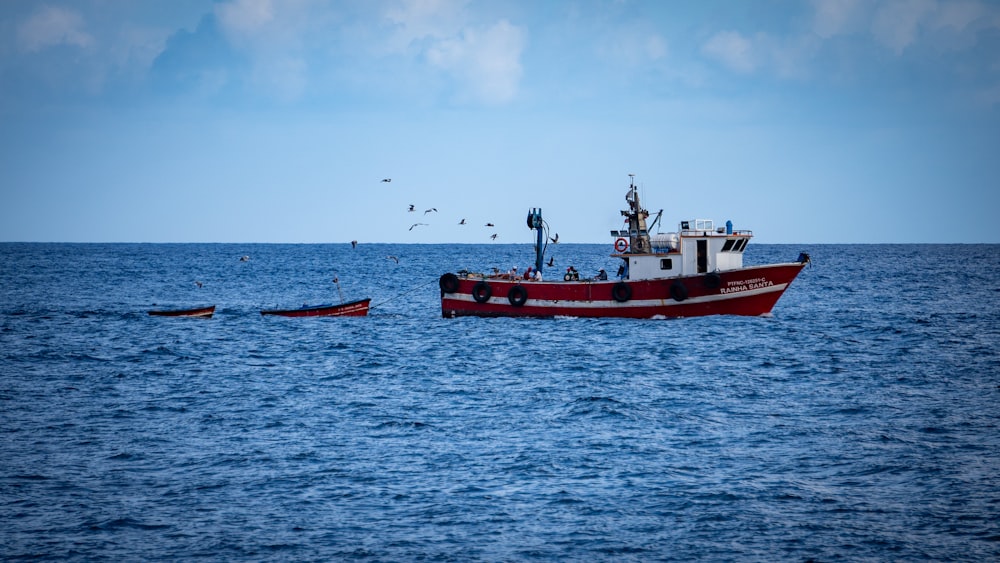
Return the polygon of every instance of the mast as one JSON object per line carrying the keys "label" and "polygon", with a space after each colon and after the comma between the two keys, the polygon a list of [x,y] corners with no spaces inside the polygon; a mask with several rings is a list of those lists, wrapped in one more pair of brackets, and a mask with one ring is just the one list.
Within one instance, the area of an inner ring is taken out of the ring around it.
{"label": "mast", "polygon": [[648,253],[651,247],[646,221],[650,213],[641,207],[637,187],[634,183],[634,174],[629,174],[630,180],[629,190],[626,196],[626,200],[629,204],[629,210],[622,210],[622,215],[628,218],[629,228],[630,247],[628,252],[635,254],[643,254]]}
{"label": "mast", "polygon": [[542,214],[542,211],[539,207],[538,209],[532,208],[527,217],[527,225],[529,229],[535,229],[537,233],[535,248],[536,257],[535,270],[541,273],[543,266],[543,244],[544,240]]}

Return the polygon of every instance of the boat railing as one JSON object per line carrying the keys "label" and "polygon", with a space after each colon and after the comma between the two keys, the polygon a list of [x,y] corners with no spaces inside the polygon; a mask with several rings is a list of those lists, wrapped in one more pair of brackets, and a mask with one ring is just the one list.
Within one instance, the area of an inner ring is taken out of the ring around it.
{"label": "boat railing", "polygon": [[691,237],[716,236],[732,236],[753,237],[752,230],[744,229],[736,230],[734,229],[732,233],[726,233],[724,228],[719,228],[713,231],[696,229],[689,229],[681,230],[679,234],[680,236]]}

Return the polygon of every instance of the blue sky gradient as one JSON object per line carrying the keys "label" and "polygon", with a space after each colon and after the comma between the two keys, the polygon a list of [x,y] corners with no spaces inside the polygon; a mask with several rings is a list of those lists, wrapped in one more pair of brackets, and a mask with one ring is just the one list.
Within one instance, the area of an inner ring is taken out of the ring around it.
{"label": "blue sky gradient", "polygon": [[710,218],[752,230],[761,243],[1000,243],[1000,4],[975,0],[681,1],[516,1],[404,0],[356,2],[301,0],[148,1],[116,0],[5,0],[0,3],[0,241],[135,242],[344,242],[483,243],[527,243],[533,239],[523,220],[529,208],[538,207],[561,242],[610,243],[607,232],[619,227],[629,173],[636,174],[646,208],[664,211],[664,230],[673,230],[680,219]]}

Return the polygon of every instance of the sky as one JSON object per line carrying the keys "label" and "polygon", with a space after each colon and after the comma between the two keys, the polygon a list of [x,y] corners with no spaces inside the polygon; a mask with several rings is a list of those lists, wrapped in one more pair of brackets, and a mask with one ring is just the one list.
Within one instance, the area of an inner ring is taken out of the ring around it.
{"label": "sky", "polygon": [[675,231],[680,220],[709,219],[753,231],[757,243],[1000,243],[1000,2],[971,0],[683,0],[475,1],[449,0],[0,0],[0,241],[14,242],[531,243],[525,217],[535,207],[561,242],[612,244],[608,230],[620,228],[631,173],[647,210],[663,213],[660,231]]}

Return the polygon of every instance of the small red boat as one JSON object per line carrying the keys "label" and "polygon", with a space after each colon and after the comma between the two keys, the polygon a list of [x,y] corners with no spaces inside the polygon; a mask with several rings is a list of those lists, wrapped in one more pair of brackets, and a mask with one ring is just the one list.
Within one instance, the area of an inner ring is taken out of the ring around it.
{"label": "small red boat", "polygon": [[186,317],[211,318],[215,309],[215,305],[212,306],[188,309],[168,310],[151,310],[147,312],[151,316],[176,317]]}
{"label": "small red boat", "polygon": [[290,317],[346,316],[357,317],[367,316],[369,310],[370,298],[363,299],[340,304],[333,304],[310,306],[305,306],[294,309],[278,309],[262,310],[260,315],[272,315]]}
{"label": "small red boat", "polygon": [[[628,230],[611,231],[615,252],[609,256],[621,260],[619,275],[609,280],[606,274],[597,279],[583,279],[572,269],[556,280],[522,279],[515,274],[445,273],[440,278],[442,316],[447,318],[463,316],[498,317],[605,317],[650,318],[690,317],[720,314],[754,316],[768,314],[810,258],[802,252],[795,262],[743,267],[743,253],[753,234],[748,230],[733,230],[731,221],[716,229],[712,220],[700,219],[680,222],[677,232],[651,235],[646,223],[650,213],[641,207],[637,188],[632,179],[626,197],[629,209],[621,212],[628,223]],[[540,209],[532,209],[527,217],[528,227],[537,230],[535,271],[540,274],[544,265],[544,226]],[[656,226],[662,214],[662,210],[650,226]]]}

